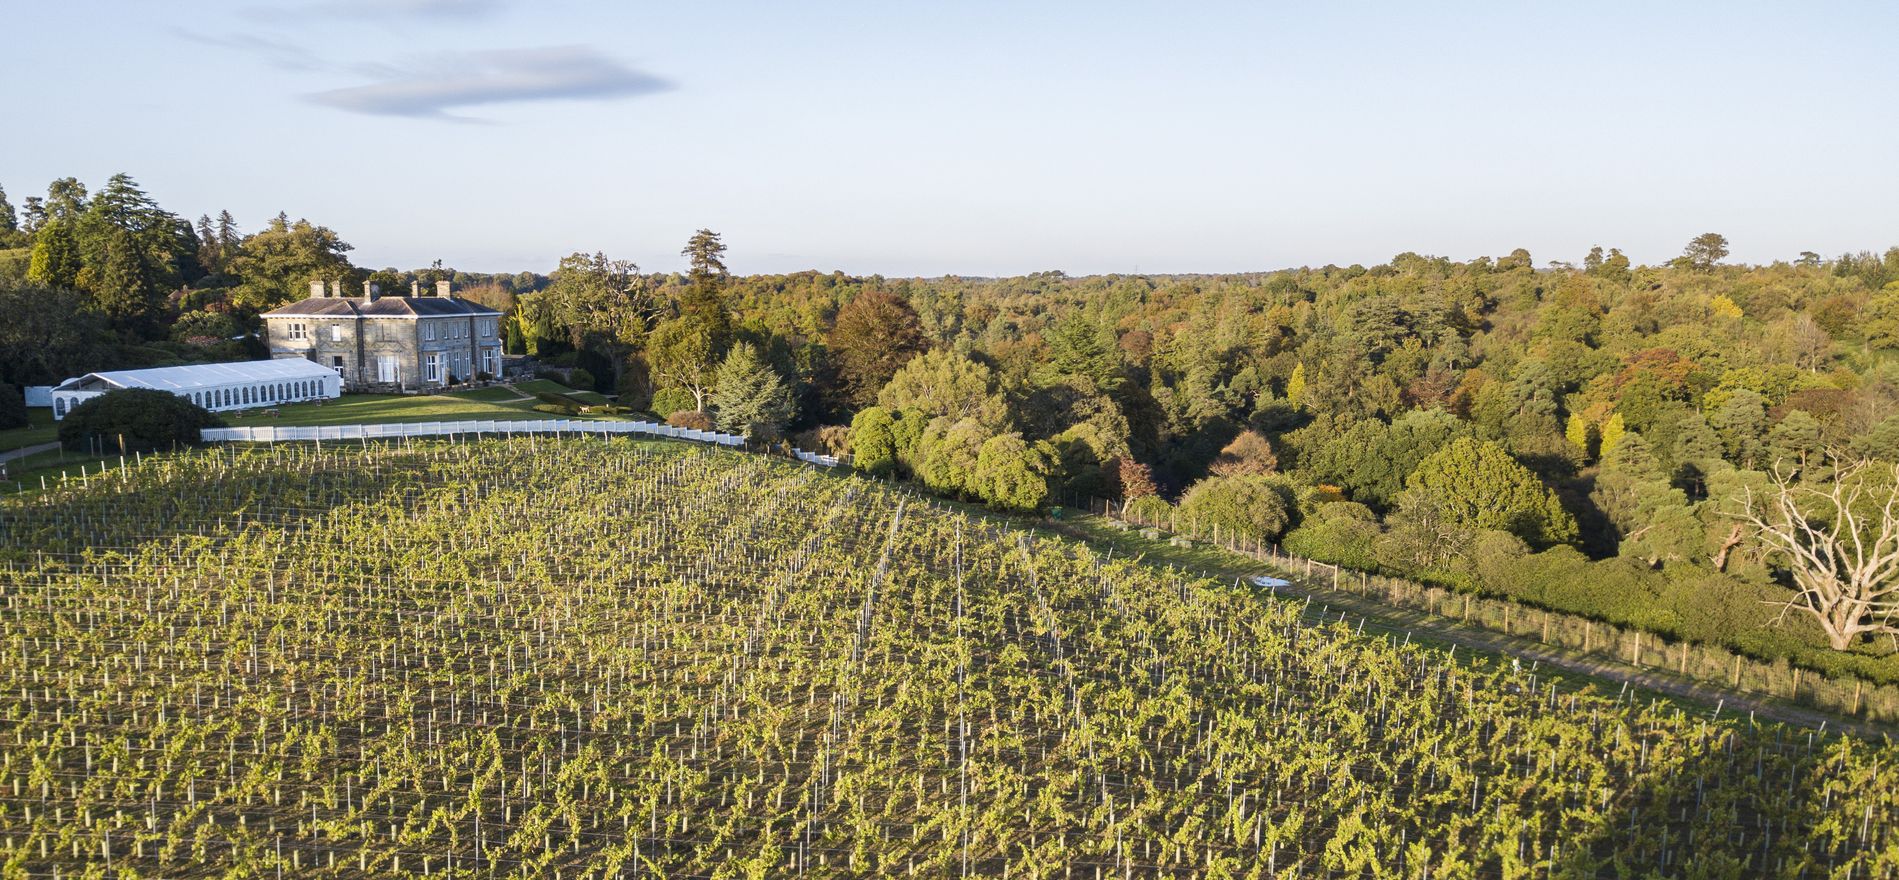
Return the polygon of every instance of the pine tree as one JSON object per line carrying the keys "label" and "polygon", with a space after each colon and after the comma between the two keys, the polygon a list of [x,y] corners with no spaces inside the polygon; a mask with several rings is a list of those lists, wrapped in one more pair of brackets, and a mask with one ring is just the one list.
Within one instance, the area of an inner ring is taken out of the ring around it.
{"label": "pine tree", "polygon": [[72,222],[49,218],[37,231],[27,274],[29,280],[51,287],[75,288],[82,263]]}
{"label": "pine tree", "polygon": [[1307,383],[1305,365],[1301,362],[1296,364],[1287,383],[1286,392],[1287,400],[1295,407],[1301,406],[1305,394]]}
{"label": "pine tree", "polygon": [[748,438],[777,436],[795,413],[795,403],[790,389],[780,375],[761,358],[756,347],[749,343],[740,343],[732,347],[718,370],[717,379],[711,395],[715,425],[722,431],[736,433]]}
{"label": "pine tree", "polygon": [[0,232],[9,233],[18,231],[18,218],[14,207],[6,198],[4,188],[0,186]]}

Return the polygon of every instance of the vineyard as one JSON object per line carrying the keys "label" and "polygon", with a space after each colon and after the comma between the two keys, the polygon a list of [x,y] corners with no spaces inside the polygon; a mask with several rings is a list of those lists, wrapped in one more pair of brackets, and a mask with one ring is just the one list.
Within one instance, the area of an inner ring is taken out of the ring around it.
{"label": "vineyard", "polygon": [[879,483],[758,456],[630,439],[512,438],[453,443],[291,445],[168,455],[0,503],[0,877],[1013,877],[1899,877],[1899,747],[1678,709],[1635,694],[1578,689],[1527,668],[1358,633],[1347,620],[1314,625],[1306,608],[948,509]]}

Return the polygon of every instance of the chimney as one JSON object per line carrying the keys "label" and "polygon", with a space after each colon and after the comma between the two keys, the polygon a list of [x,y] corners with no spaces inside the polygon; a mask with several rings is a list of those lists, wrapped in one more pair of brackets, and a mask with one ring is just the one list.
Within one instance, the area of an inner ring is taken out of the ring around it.
{"label": "chimney", "polygon": [[323,280],[319,279],[310,281],[310,298],[324,298],[326,295],[325,284]]}
{"label": "chimney", "polygon": [[452,284],[450,280],[445,279],[436,281],[436,297],[453,298],[452,288]]}
{"label": "chimney", "polygon": [[421,296],[420,285],[419,279],[412,279],[411,290],[410,297],[417,297]]}
{"label": "chimney", "polygon": [[343,298],[344,295],[341,286],[340,279],[330,279],[330,296],[337,298]]}
{"label": "chimney", "polygon": [[375,302],[380,294],[379,285],[369,280],[364,280],[364,297],[366,302]]}

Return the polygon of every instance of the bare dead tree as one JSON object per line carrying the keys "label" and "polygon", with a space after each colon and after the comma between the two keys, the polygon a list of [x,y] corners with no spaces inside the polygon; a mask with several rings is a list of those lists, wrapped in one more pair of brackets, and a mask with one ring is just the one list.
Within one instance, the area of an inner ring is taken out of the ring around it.
{"label": "bare dead tree", "polygon": [[1866,462],[1837,465],[1830,480],[1821,485],[1798,481],[1795,473],[1774,468],[1772,489],[1757,495],[1751,488],[1744,494],[1744,510],[1737,515],[1766,547],[1785,556],[1797,593],[1791,600],[1768,603],[1780,608],[1781,618],[1799,611],[1815,620],[1826,634],[1832,648],[1845,651],[1861,634],[1899,635],[1899,551],[1899,464],[1893,467],[1890,481],[1873,480]]}

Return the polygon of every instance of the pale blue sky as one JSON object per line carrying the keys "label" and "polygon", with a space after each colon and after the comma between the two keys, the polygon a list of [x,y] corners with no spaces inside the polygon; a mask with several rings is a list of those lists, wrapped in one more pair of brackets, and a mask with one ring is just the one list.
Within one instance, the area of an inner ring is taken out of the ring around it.
{"label": "pale blue sky", "polygon": [[227,208],[250,230],[281,209],[339,230],[359,265],[415,267],[435,259],[471,271],[549,270],[565,252],[601,250],[657,271],[680,267],[679,246],[700,225],[725,233],[734,271],[840,270],[891,275],[1229,271],[1385,260],[1404,250],[1462,258],[1529,247],[1538,261],[1579,259],[1592,244],[1621,247],[1639,261],[1667,260],[1700,231],[1728,234],[1738,260],[1756,261],[1899,245],[1898,3],[1603,3],[588,3],[571,0],[242,0],[165,3],[71,0],[9,8],[1,72],[12,106],[0,143],[0,182],[16,205],[60,175],[96,185],[115,170],[133,173],[168,209],[191,216]]}

